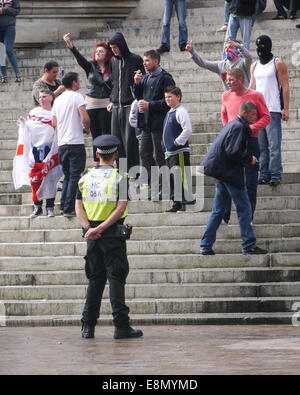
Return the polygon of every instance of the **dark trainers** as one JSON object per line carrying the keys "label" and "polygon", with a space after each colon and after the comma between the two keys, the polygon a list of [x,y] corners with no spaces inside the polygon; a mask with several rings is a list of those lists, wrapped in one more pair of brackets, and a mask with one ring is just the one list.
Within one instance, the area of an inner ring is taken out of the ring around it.
{"label": "dark trainers", "polygon": [[180,51],[182,52],[186,50],[186,43],[182,44],[180,47]]}
{"label": "dark trainers", "polygon": [[21,76],[19,75],[17,75],[15,79],[16,84],[17,83],[21,83],[22,81]]}
{"label": "dark trainers", "polygon": [[265,185],[270,183],[270,179],[259,179],[258,182],[259,185]]}
{"label": "dark trainers", "polygon": [[243,250],[243,254],[246,255],[258,255],[267,254],[268,252],[268,251],[261,248],[257,246],[255,247]]}
{"label": "dark trainers", "polygon": [[180,210],[181,208],[182,210],[182,204],[179,202],[174,202],[171,208],[165,211],[168,212],[176,212]]}
{"label": "dark trainers", "polygon": [[77,216],[76,215],[75,211],[71,211],[73,212],[64,212],[63,215],[64,217],[69,218]]}
{"label": "dark trainers", "polygon": [[3,83],[8,83],[7,77],[6,76],[2,76],[1,81],[1,83],[5,84]]}
{"label": "dark trainers", "polygon": [[134,329],[130,327],[126,328],[117,328],[116,326],[114,333],[114,339],[133,338],[138,338],[143,336],[143,332],[140,330],[134,330]]}
{"label": "dark trainers", "polygon": [[90,338],[94,338],[94,336],[95,326],[88,323],[83,323],[82,325],[81,334],[82,338],[86,338],[86,339]]}
{"label": "dark trainers", "polygon": [[33,219],[43,214],[41,213],[43,212],[41,207],[40,206],[36,206],[35,208],[34,206],[34,209],[30,217],[32,219]]}
{"label": "dark trainers", "polygon": [[283,14],[279,14],[279,13],[274,17],[273,16],[272,20],[278,20],[287,19],[287,14],[285,13]]}
{"label": "dark trainers", "polygon": [[278,186],[281,182],[279,179],[271,179],[270,181],[270,185],[274,187]]}
{"label": "dark trainers", "polygon": [[215,251],[214,253],[213,249],[209,248],[201,248],[200,251],[201,254],[204,255],[215,255]]}
{"label": "dark trainers", "polygon": [[161,44],[161,46],[157,49],[157,53],[158,52],[161,54],[165,52],[169,52],[170,50],[170,48],[165,44]]}

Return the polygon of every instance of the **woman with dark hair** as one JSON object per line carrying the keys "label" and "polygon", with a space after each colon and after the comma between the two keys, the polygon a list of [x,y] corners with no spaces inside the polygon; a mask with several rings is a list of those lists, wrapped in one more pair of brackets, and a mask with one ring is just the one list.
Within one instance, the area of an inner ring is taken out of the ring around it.
{"label": "woman with dark hair", "polygon": [[[86,95],[85,99],[87,103],[87,107],[86,108],[91,122],[90,127],[93,140],[94,139],[99,136],[105,134],[111,134],[111,113],[107,111],[107,107],[110,101],[109,99],[112,87],[111,72],[111,60],[112,54],[108,46],[105,42],[97,42],[95,46],[92,60],[88,61],[77,49],[72,43],[70,32],[62,37],[75,57],[78,63],[86,73],[87,78]],[[99,160],[96,155],[96,150],[93,146],[94,158],[94,164],[95,166],[99,164]]]}
{"label": "woman with dark hair", "polygon": [[59,66],[57,62],[53,60],[50,60],[45,63],[44,68],[43,67],[44,72],[42,77],[34,83],[32,92],[34,103],[37,107],[39,104],[39,92],[43,89],[48,89],[53,93],[55,98],[65,91],[65,89],[61,81],[56,78],[59,72]]}

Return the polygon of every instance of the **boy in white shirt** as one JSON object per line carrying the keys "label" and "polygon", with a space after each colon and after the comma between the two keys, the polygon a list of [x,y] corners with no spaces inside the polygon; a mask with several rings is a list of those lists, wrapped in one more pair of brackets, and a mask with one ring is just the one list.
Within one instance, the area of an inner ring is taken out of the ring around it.
{"label": "boy in white shirt", "polygon": [[[195,204],[192,197],[191,186],[190,163],[190,154],[189,139],[192,133],[192,129],[190,119],[187,110],[181,105],[182,93],[179,87],[171,86],[165,89],[165,100],[170,109],[165,118],[162,141],[165,151],[165,157],[168,167],[174,171],[171,174],[170,184],[171,200],[173,200],[173,205],[167,212],[185,211],[185,204]],[[174,178],[174,174],[176,178],[181,177],[181,187],[179,191]]]}

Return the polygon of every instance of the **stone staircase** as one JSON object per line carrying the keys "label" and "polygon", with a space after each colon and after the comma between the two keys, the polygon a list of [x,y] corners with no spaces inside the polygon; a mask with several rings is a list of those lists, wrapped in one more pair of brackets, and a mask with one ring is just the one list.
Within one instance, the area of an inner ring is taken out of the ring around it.
{"label": "stone staircase", "polygon": [[[164,212],[170,205],[168,201],[158,202],[130,201],[128,222],[134,226],[132,237],[127,245],[130,267],[126,295],[133,324],[192,324],[291,323],[296,303],[300,301],[300,189],[299,158],[300,137],[299,112],[300,70],[292,64],[291,46],[297,39],[297,30],[291,21],[270,21],[270,13],[258,17],[252,36],[252,51],[255,38],[262,33],[269,34],[274,42],[274,54],[284,57],[289,69],[291,92],[291,119],[283,128],[283,155],[284,175],[282,184],[275,188],[259,185],[258,202],[254,222],[254,230],[260,246],[269,249],[269,255],[246,257],[241,254],[241,242],[237,220],[234,210],[230,227],[220,227],[215,248],[216,256],[200,256],[199,243],[209,217],[214,195],[213,179],[205,179],[205,195],[204,208],[201,212],[168,214]],[[77,218],[68,219],[58,215],[54,218],[40,217],[30,221],[29,216],[32,210],[31,193],[28,187],[15,191],[13,186],[11,172],[17,137],[16,119],[21,115],[26,115],[32,107],[31,89],[33,82],[40,76],[44,62],[51,58],[57,59],[64,71],[73,70],[80,72],[84,93],[85,77],[63,42],[56,42],[41,48],[25,48],[17,51],[24,82],[19,86],[12,82],[1,87],[0,188],[0,301],[6,312],[6,325],[79,325],[87,284],[83,268],[84,264],[85,245]],[[173,19],[171,32],[173,51],[162,57],[162,66],[171,72],[176,82],[183,89],[183,103],[189,111],[193,124],[191,164],[198,165],[220,129],[220,117],[222,85],[217,76],[196,66],[187,53],[181,53],[177,48],[178,21]],[[205,58],[214,60],[220,58],[223,35],[214,32],[223,20],[223,0],[189,1],[188,17],[189,35]],[[110,28],[97,33],[83,32],[75,44],[88,58],[97,39],[108,40],[115,31],[122,30],[131,50],[142,55],[146,49],[159,47],[161,26],[161,20],[129,19],[123,22],[112,23]],[[111,324],[110,305],[106,289],[102,305],[100,323]],[[92,163],[91,140],[86,138],[88,161]]]}

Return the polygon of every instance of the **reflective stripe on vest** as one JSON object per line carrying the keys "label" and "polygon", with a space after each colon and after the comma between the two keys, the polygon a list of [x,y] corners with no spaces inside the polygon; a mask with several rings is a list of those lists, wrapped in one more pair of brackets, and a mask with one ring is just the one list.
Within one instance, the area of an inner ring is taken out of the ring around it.
{"label": "reflective stripe on vest", "polygon": [[[118,174],[118,169],[112,168],[101,168],[91,169],[80,179],[78,186],[82,194],[82,200],[88,219],[94,221],[105,221],[116,208],[118,203],[118,185],[123,177]],[[125,218],[129,212],[127,207],[121,218]]]}

